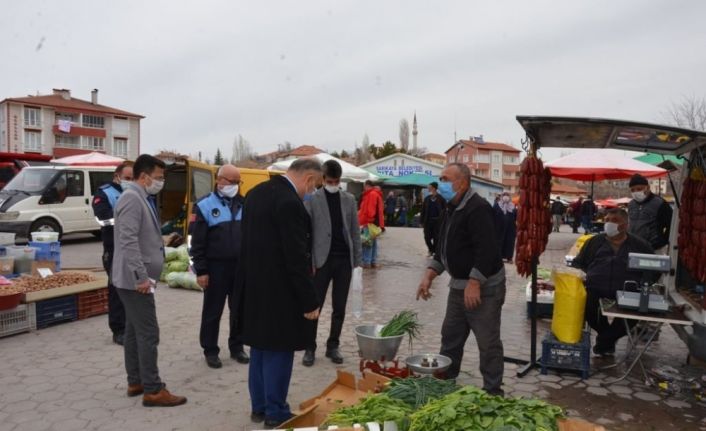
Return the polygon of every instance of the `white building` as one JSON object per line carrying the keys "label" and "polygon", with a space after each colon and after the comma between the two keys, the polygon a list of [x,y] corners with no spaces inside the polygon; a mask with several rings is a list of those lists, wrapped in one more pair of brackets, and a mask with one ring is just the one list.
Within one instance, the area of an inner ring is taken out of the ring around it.
{"label": "white building", "polygon": [[391,155],[369,162],[360,166],[362,168],[376,175],[383,176],[402,176],[417,173],[438,177],[443,169],[443,166],[426,160],[401,153],[396,153]]}

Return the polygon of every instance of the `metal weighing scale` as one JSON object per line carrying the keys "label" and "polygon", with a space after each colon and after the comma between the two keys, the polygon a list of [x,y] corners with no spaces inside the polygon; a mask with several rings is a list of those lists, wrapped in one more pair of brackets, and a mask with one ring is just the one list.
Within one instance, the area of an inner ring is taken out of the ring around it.
{"label": "metal weighing scale", "polygon": [[[669,305],[664,294],[655,293],[650,293],[658,288],[664,293],[664,285],[656,283],[651,284],[644,280],[641,285],[633,281],[626,281],[624,285],[624,290],[620,290],[616,292],[617,304],[619,308],[635,310],[641,313],[655,312],[662,313],[669,311]],[[671,262],[669,256],[636,253],[629,253],[628,260],[628,268],[634,270],[666,273],[670,271],[671,267]],[[632,286],[632,290],[627,290],[628,286]]]}

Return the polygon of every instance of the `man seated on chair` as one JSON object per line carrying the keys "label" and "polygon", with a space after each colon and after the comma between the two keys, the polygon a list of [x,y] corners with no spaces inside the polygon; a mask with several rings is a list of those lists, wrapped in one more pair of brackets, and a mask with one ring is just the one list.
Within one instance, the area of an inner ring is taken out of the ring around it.
{"label": "man seated on chair", "polygon": [[[593,351],[596,355],[605,356],[614,354],[616,342],[622,337],[626,335],[626,328],[623,319],[615,318],[611,324],[601,313],[599,299],[604,298],[615,300],[617,290],[624,290],[625,281],[633,281],[639,284],[644,281],[643,276],[651,276],[643,272],[628,269],[628,253],[654,254],[651,246],[641,238],[628,233],[628,214],[624,209],[609,209],[605,218],[604,232],[591,238],[585,243],[577,257],[572,261],[572,266],[579,268],[586,273],[585,285],[587,293],[585,312],[585,318],[590,327],[596,331],[597,335]],[[629,320],[630,325],[634,324],[635,320]]]}

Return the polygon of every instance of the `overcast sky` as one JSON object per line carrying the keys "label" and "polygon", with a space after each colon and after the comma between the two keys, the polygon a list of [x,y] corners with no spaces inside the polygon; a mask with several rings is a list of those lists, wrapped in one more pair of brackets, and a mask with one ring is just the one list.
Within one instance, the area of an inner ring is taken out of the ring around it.
{"label": "overcast sky", "polygon": [[201,1],[197,2],[175,1],[3,1],[0,25],[3,56],[0,71],[0,98],[50,93],[52,88],[70,88],[74,97],[90,100],[90,90],[98,87],[100,103],[147,116],[142,122],[142,151],[152,152],[167,148],[191,154],[200,149],[210,158],[218,147],[229,157],[234,137],[242,134],[258,153],[270,152],[286,140],[295,145],[311,144],[327,150],[351,149],[367,132],[372,143],[398,140],[399,120],[418,114],[420,146],[442,153],[453,143],[455,130],[460,138],[481,134],[488,140],[518,145],[524,134],[514,117],[519,114],[593,116],[664,123],[666,106],[686,95],[705,96],[706,1],[612,1],[395,1],[375,0],[337,1]]}

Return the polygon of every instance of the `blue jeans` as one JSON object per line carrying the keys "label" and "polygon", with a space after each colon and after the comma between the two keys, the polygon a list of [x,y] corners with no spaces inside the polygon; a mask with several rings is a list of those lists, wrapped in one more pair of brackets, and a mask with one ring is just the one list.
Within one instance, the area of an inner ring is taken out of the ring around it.
{"label": "blue jeans", "polygon": [[373,239],[371,246],[362,245],[362,264],[366,265],[376,264],[377,252],[377,239]]}
{"label": "blue jeans", "polygon": [[289,419],[292,415],[289,405],[286,401],[293,367],[294,352],[266,351],[252,347],[250,353],[249,377],[248,382],[252,409],[252,413],[265,413],[266,419],[281,422]]}
{"label": "blue jeans", "polygon": [[592,221],[591,217],[587,216],[583,216],[581,217],[582,223],[582,227],[584,228],[585,232],[586,233],[590,233],[592,230]]}

